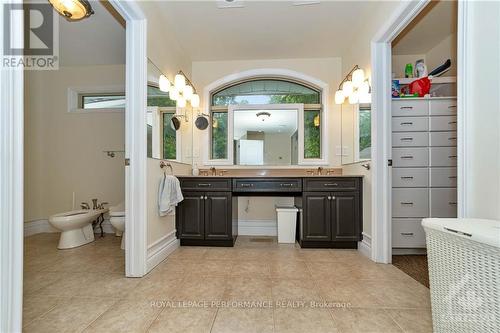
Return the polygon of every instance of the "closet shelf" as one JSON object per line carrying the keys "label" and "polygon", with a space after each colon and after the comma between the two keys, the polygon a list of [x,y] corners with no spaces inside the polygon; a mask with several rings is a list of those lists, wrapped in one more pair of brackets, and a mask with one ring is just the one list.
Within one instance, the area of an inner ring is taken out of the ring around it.
{"label": "closet shelf", "polygon": [[[449,76],[447,77],[435,77],[431,79],[432,84],[447,84],[456,83],[457,81],[456,77],[454,75],[453,77]],[[417,80],[417,78],[395,78],[392,80],[398,80],[400,85],[401,84],[409,84],[415,80]]]}

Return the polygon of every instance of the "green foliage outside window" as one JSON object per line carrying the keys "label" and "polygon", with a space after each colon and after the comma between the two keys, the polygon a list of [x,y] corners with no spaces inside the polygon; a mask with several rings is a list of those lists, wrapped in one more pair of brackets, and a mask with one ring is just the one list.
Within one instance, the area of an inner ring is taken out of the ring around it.
{"label": "green foliage outside window", "polygon": [[304,111],[304,158],[306,159],[321,158],[321,128],[320,123],[321,119],[319,110],[315,110],[313,111]]}
{"label": "green foliage outside window", "polygon": [[173,113],[162,113],[163,121],[163,159],[176,159],[176,131],[170,126]]}
{"label": "green foliage outside window", "polygon": [[162,91],[158,88],[154,86],[148,85],[147,90],[147,106],[168,107],[175,107],[176,105],[176,101],[171,100],[169,97],[168,93],[166,93]]}
{"label": "green foliage outside window", "polygon": [[227,112],[212,112],[212,138],[211,147],[212,151],[211,154],[213,159],[227,159],[227,137],[228,133],[227,130],[228,116]]}
{"label": "green foliage outside window", "polygon": [[360,109],[359,112],[359,159],[370,159],[371,157],[371,110],[369,109]]}

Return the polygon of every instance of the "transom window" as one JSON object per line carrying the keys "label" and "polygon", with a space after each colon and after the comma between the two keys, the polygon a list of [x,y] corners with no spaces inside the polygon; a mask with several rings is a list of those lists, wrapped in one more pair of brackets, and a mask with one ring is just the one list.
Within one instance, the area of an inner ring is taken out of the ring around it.
{"label": "transom window", "polygon": [[264,165],[293,165],[321,163],[323,157],[322,134],[323,108],[321,103],[322,97],[322,91],[315,87],[292,79],[276,78],[254,78],[227,85],[214,91],[210,96],[211,105],[210,112],[212,123],[210,131],[210,144],[209,159],[215,164]]}

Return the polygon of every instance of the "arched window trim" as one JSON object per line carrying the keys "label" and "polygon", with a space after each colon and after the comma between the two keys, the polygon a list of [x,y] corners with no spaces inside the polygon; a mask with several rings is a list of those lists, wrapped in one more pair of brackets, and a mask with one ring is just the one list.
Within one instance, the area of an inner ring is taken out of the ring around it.
{"label": "arched window trim", "polygon": [[[300,84],[313,89],[320,93],[320,104],[304,104],[304,110],[320,110],[322,118],[321,126],[321,158],[315,159],[306,159],[301,163],[299,162],[298,168],[306,166],[321,166],[328,165],[329,140],[327,136],[329,124],[328,117],[329,85],[324,82],[306,74],[286,69],[274,68],[261,68],[230,74],[215,81],[205,87],[203,96],[205,113],[210,114],[214,111],[225,112],[229,111],[228,106],[212,106],[212,98],[213,94],[233,85],[247,81],[263,79],[279,79]],[[204,141],[210,143],[202,146],[203,164],[209,166],[223,166],[231,168],[233,165],[231,158],[221,159],[211,159],[210,153],[211,151],[211,128],[204,132],[202,137]],[[243,166],[235,166],[234,167],[240,168]]]}

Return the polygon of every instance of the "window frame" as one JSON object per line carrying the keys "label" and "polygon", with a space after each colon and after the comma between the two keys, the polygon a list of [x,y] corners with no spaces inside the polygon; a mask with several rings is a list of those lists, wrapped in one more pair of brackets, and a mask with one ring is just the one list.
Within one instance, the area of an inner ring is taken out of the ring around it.
{"label": "window frame", "polygon": [[92,108],[84,109],[81,104],[81,100],[83,96],[116,95],[124,95],[126,100],[125,85],[109,85],[107,86],[98,86],[76,87],[69,87],[67,91],[68,101],[68,113],[125,113],[125,107],[121,108]]}
{"label": "window frame", "polygon": [[[179,108],[173,107],[168,107],[149,106],[147,109],[147,113],[152,113],[152,158],[173,161],[181,163],[182,159],[182,135],[181,130],[176,130],[176,159],[168,159],[164,158],[163,153],[163,114],[168,113],[175,114],[179,114]],[[155,136],[159,139],[154,140]]]}
{"label": "window frame", "polygon": [[[370,153],[370,158],[362,159],[360,157],[360,146],[359,142],[361,137],[360,132],[360,123],[359,125],[360,117],[360,111],[366,109],[368,105],[370,105],[369,109],[370,111],[370,115],[372,111],[371,106],[370,104],[362,104],[356,104],[354,108],[355,119],[354,124],[354,131],[355,135],[354,146],[354,162],[357,163],[357,162],[370,161],[371,159],[371,155]],[[370,121],[371,121],[371,117],[370,117]]]}

